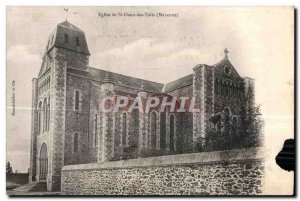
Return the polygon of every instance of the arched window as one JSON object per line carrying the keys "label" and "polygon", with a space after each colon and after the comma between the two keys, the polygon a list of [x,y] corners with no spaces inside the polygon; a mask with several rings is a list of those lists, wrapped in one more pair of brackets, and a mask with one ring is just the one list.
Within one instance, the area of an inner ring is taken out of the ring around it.
{"label": "arched window", "polygon": [[237,132],[236,133],[237,129],[237,117],[235,116],[233,116],[231,121],[232,127],[232,133],[235,135]]}
{"label": "arched window", "polygon": [[47,131],[49,131],[50,123],[50,98],[48,99],[47,112],[47,125],[46,128],[47,126]]}
{"label": "arched window", "polygon": [[44,99],[43,106],[43,132],[47,131],[46,130],[46,124],[48,115],[47,114],[47,101],[48,100]]}
{"label": "arched window", "polygon": [[175,138],[174,140],[175,136],[175,122],[174,115],[171,115],[170,118],[170,151],[173,151],[174,153],[175,149]]}
{"label": "arched window", "polygon": [[227,107],[224,108],[224,113],[226,117],[229,117],[230,115],[230,109]]}
{"label": "arched window", "polygon": [[76,46],[79,47],[80,45],[79,41],[79,37],[76,36]]}
{"label": "arched window", "polygon": [[68,42],[68,34],[64,34],[64,43],[67,44]]}
{"label": "arched window", "polygon": [[74,136],[74,146],[73,144],[74,148],[74,153],[78,153],[79,148],[79,144],[78,133],[75,133]]}
{"label": "arched window", "polygon": [[98,122],[97,118],[97,114],[95,114],[95,123],[94,121],[95,125],[93,126],[95,126],[94,130],[95,128],[94,133],[95,131],[94,136],[94,146],[98,145],[97,144],[97,122]]}
{"label": "arched window", "polygon": [[165,112],[161,112],[160,115],[160,147],[161,149],[165,149],[166,147],[166,114]]}
{"label": "arched window", "polygon": [[45,143],[43,143],[40,150],[39,167],[39,179],[41,180],[45,180],[47,179],[48,169],[48,160],[47,147]]}
{"label": "arched window", "polygon": [[41,134],[42,131],[41,128],[42,130],[41,126],[42,128],[41,122],[42,124],[41,115],[42,107],[42,103],[40,100],[38,108],[38,134]]}
{"label": "arched window", "polygon": [[79,110],[79,100],[80,96],[79,98],[80,94],[78,90],[76,90],[75,93],[75,110]]}
{"label": "arched window", "polygon": [[156,148],[156,134],[157,134],[156,130],[157,126],[156,123],[157,125],[156,118],[156,114],[154,111],[151,113],[150,122],[151,126],[150,128],[151,136],[150,134],[151,138],[151,148],[154,149]]}
{"label": "arched window", "polygon": [[126,140],[127,136],[127,114],[125,113],[123,113],[122,118],[122,146],[126,146],[127,142],[127,138]]}

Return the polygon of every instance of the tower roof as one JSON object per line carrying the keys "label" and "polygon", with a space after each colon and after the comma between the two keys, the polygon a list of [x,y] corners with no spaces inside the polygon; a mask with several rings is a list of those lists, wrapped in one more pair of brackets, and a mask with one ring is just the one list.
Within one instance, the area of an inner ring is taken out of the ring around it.
{"label": "tower roof", "polygon": [[59,23],[58,26],[61,26],[66,28],[73,29],[75,31],[84,32],[82,30],[77,27],[66,20],[66,21]]}
{"label": "tower roof", "polygon": [[67,21],[66,21],[59,23],[49,37],[46,49],[46,52],[50,51],[53,47],[63,48],[69,50],[88,55],[90,55],[88,48],[87,41],[86,43],[85,33],[80,29],[74,25]]}

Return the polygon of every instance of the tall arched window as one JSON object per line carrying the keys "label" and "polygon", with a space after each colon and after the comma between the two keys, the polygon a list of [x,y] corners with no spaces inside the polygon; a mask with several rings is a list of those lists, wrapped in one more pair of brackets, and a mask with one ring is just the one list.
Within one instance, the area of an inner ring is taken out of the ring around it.
{"label": "tall arched window", "polygon": [[170,151],[175,151],[175,145],[174,147],[175,143],[175,138],[174,140],[175,136],[175,122],[174,115],[171,115],[170,118]]}
{"label": "tall arched window", "polygon": [[75,110],[79,110],[79,96],[80,94],[78,90],[76,90],[75,93]]}
{"label": "tall arched window", "polygon": [[39,180],[45,180],[47,179],[48,169],[48,160],[47,147],[45,143],[43,143],[40,150],[39,167]]}
{"label": "tall arched window", "polygon": [[44,129],[45,133],[48,129],[48,106],[47,101],[44,107],[45,109],[45,127],[44,125],[45,128]]}
{"label": "tall arched window", "polygon": [[43,132],[47,131],[46,130],[46,128],[47,116],[48,118],[47,113],[47,101],[48,100],[44,99],[43,106]]}
{"label": "tall arched window", "polygon": [[50,98],[48,99],[47,112],[47,131],[49,131],[50,123]]}
{"label": "tall arched window", "polygon": [[165,112],[161,112],[160,115],[160,147],[161,149],[165,149],[166,147],[166,114]]}
{"label": "tall arched window", "polygon": [[95,131],[94,136],[94,146],[98,145],[97,144],[97,122],[98,122],[97,118],[97,114],[95,114],[95,126],[94,124],[95,128],[94,133]]}
{"label": "tall arched window", "polygon": [[126,137],[127,139],[127,114],[125,113],[123,113],[122,118],[122,146],[126,146],[127,141]]}
{"label": "tall arched window", "polygon": [[230,109],[227,107],[225,107],[224,110],[224,115],[229,118],[230,114]]}
{"label": "tall arched window", "polygon": [[42,103],[40,100],[38,108],[38,134],[41,134],[42,130],[41,131],[42,128],[40,127],[42,127],[41,123],[42,123],[41,115],[42,107]]}
{"label": "tall arched window", "polygon": [[78,153],[79,145],[78,133],[75,133],[74,136],[74,146],[73,144],[74,148],[74,153]]}
{"label": "tall arched window", "polygon": [[157,125],[156,118],[156,113],[153,111],[151,114],[150,121],[151,125],[150,129],[151,135],[151,148],[154,149],[156,148],[156,134],[157,134],[156,130],[157,126],[156,123]]}
{"label": "tall arched window", "polygon": [[76,36],[76,46],[79,47],[80,45],[79,41],[79,37]]}
{"label": "tall arched window", "polygon": [[68,41],[68,34],[64,34],[64,43],[66,43],[67,45]]}

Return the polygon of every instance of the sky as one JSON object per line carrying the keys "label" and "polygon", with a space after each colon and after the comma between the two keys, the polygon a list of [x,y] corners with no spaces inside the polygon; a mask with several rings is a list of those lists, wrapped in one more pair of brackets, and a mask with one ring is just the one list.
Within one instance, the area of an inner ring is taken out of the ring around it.
{"label": "sky", "polygon": [[[90,52],[90,66],[158,82],[166,83],[192,73],[192,68],[198,64],[212,65],[223,59],[225,47],[229,50],[229,59],[240,75],[254,78],[256,85],[256,103],[261,105],[263,117],[265,121],[265,144],[267,162],[266,167],[271,171],[266,176],[271,183],[286,177],[286,185],[290,185],[291,173],[282,172],[275,164],[274,159],[277,153],[281,150],[284,139],[293,138],[294,81],[293,8],[289,7],[187,7],[69,7],[68,15],[62,7],[7,7],[7,136],[7,160],[11,162],[14,169],[25,173],[29,167],[29,160],[31,121],[32,78],[38,76],[43,54],[50,34],[57,24],[66,19],[84,31]],[[160,12],[166,14],[175,14],[179,17],[153,17],[123,16],[151,13],[155,15]],[[15,82],[16,115],[11,115],[13,81]],[[285,192],[284,185],[271,186],[277,193]],[[116,16],[101,17],[104,13],[109,14],[116,13]]]}

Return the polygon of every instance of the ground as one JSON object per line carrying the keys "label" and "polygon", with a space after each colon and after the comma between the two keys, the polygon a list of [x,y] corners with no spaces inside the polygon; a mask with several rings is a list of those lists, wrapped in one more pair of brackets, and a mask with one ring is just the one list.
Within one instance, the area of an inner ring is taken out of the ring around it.
{"label": "ground", "polygon": [[50,196],[61,195],[61,193],[59,192],[47,192],[46,189],[46,183],[28,183],[23,185],[17,184],[10,182],[8,182],[6,183],[7,195],[12,196]]}

